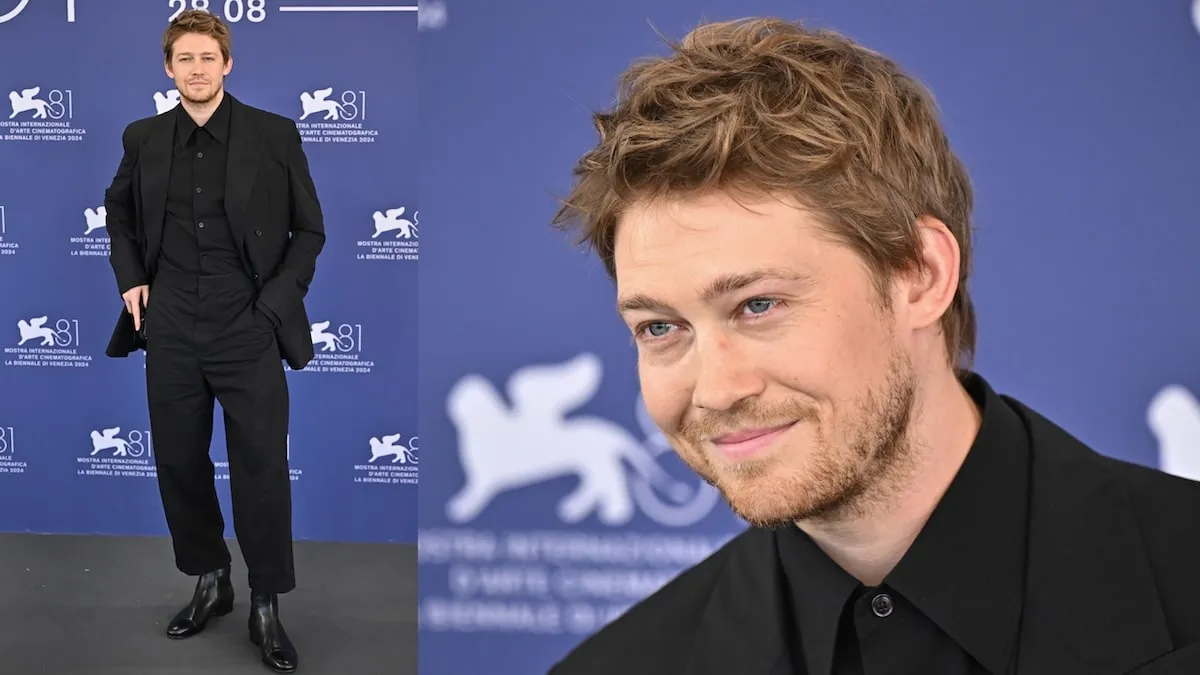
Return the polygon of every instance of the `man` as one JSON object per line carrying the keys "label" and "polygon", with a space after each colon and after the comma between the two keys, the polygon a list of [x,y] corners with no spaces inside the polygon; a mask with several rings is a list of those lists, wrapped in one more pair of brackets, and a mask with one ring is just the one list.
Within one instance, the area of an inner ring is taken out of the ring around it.
{"label": "man", "polygon": [[1101,456],[1014,398],[999,395],[969,368],[977,329],[970,295],[972,191],[965,170],[950,149],[929,95],[888,60],[839,36],[776,20],[750,20],[701,26],[669,55],[633,66],[615,110],[595,116],[600,143],[577,164],[577,181],[555,223],[579,227],[616,281],[618,310],[637,343],[640,384],[648,411],[684,462],[711,483],[752,527],[587,640],[551,670],[554,675],[829,675],[846,673],[1180,675],[1200,669],[1200,539],[1200,485]]}
{"label": "man", "polygon": [[124,156],[105,195],[112,265],[125,305],[107,353],[120,358],[144,346],[151,431],[155,439],[157,476],[178,570],[199,577],[192,601],[169,622],[166,635],[179,640],[200,633],[210,618],[232,612],[234,596],[210,453],[215,396],[224,412],[236,535],[248,568],[251,597],[249,632],[265,663],[278,672],[294,672],[298,656],[279,619],[278,596],[294,589],[288,449],[288,389],[281,358],[299,370],[314,357],[304,300],[325,238],[322,213],[296,126],[291,120],[243,104],[223,89],[233,65],[228,27],[219,19],[202,11],[187,11],[170,23],[164,37],[165,68],[180,93],[180,104],[172,111],[131,123],[123,133]]}

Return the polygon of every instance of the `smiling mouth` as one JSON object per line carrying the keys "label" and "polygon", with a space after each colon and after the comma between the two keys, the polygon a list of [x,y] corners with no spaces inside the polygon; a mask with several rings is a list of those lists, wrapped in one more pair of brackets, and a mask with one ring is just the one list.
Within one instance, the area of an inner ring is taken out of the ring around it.
{"label": "smiling mouth", "polygon": [[741,431],[716,437],[712,441],[719,452],[729,459],[737,460],[748,458],[767,449],[781,436],[793,427],[797,422],[793,422],[784,425],[772,427]]}
{"label": "smiling mouth", "polygon": [[785,429],[793,425],[794,422],[766,428],[746,430],[723,435],[714,438],[713,442],[719,445],[732,444],[740,443],[762,437]]}

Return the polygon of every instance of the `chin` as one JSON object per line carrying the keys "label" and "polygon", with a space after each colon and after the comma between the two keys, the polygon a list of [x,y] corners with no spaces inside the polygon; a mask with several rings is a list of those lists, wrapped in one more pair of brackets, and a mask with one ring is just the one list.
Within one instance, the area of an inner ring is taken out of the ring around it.
{"label": "chin", "polygon": [[210,91],[197,92],[193,94],[186,94],[181,97],[191,103],[198,105],[202,105],[210,102],[215,98],[216,92],[209,90]]}
{"label": "chin", "polygon": [[835,516],[851,508],[869,482],[851,467],[831,461],[816,462],[802,467],[790,466],[782,461],[765,461],[722,467],[715,471],[715,479],[709,480],[720,492],[732,511],[751,526],[771,528],[790,525],[803,521]]}
{"label": "chin", "polygon": [[735,465],[711,466],[702,474],[707,482],[717,489],[732,511],[740,518],[756,527],[773,527],[791,522],[793,516],[801,505],[797,503],[804,490],[795,479],[781,472],[777,462],[756,461],[752,462],[740,462]]}
{"label": "chin", "polygon": [[795,495],[761,485],[739,483],[733,486],[719,485],[718,488],[729,507],[737,516],[752,526],[772,528],[795,523],[797,512],[803,510],[801,505],[797,504]]}

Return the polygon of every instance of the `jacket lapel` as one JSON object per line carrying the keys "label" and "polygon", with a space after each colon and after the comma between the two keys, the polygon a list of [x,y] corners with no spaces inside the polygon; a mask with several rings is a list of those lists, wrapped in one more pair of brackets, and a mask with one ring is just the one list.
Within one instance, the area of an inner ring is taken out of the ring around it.
{"label": "jacket lapel", "polygon": [[260,158],[264,148],[246,107],[226,91],[226,96],[230,96],[231,114],[225,190],[225,206],[229,224],[241,251],[248,229],[248,206],[258,173]]}
{"label": "jacket lapel", "polygon": [[1033,459],[1028,574],[1018,673],[1088,673],[1092,675],[1120,675],[1173,649],[1144,542],[1141,538],[1128,495],[1109,462],[1052,423],[1015,400],[1004,397],[1024,419],[1031,436]]}
{"label": "jacket lapel", "polygon": [[735,547],[717,581],[696,637],[685,671],[685,675],[728,675],[732,673],[753,673],[757,675],[790,675],[791,671],[783,646],[789,642],[782,629],[786,625],[783,604],[786,597],[773,534],[767,530],[751,529],[730,545]]}
{"label": "jacket lapel", "polygon": [[173,146],[178,112],[173,111],[156,117],[139,153],[139,166],[141,193],[140,198],[143,206],[145,234],[147,245],[147,257],[151,266],[155,268],[162,239]]}

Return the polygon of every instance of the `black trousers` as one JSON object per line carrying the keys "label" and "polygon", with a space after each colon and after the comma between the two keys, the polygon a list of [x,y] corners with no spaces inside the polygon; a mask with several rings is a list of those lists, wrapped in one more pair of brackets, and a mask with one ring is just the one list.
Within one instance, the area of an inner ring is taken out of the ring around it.
{"label": "black trousers", "polygon": [[286,593],[295,587],[292,544],[291,489],[287,456],[289,393],[277,341],[269,320],[253,308],[257,290],[249,277],[242,274],[207,276],[184,275],[161,271],[153,283],[145,316],[147,339],[146,370],[149,410],[159,488],[179,570],[188,575],[200,575],[230,564],[230,554],[224,539],[224,523],[215,488],[215,469],[210,457],[215,399],[224,411],[235,533],[248,568],[250,588],[261,592]]}

